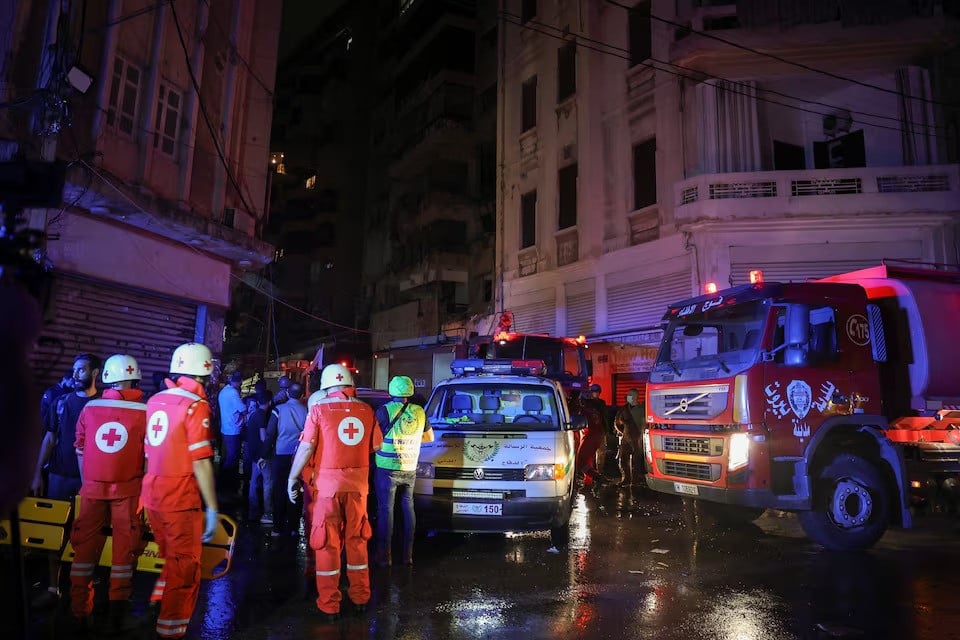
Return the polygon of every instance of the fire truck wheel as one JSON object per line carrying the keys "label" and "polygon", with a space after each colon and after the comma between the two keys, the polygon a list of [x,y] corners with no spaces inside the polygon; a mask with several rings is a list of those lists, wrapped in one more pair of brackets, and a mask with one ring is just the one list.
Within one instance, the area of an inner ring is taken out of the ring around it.
{"label": "fire truck wheel", "polygon": [[798,513],[801,526],[809,537],[827,549],[842,551],[871,548],[888,527],[890,498],[881,473],[875,466],[858,456],[845,454],[835,458],[822,471],[814,486],[814,509]]}

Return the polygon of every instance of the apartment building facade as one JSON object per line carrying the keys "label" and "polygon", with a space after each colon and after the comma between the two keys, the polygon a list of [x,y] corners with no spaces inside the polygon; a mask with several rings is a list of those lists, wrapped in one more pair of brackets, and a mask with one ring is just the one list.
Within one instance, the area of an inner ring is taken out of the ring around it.
{"label": "apartment building facade", "polygon": [[956,2],[886,2],[862,12],[857,3],[688,0],[677,2],[507,0],[502,3],[503,68],[498,162],[503,168],[498,211],[496,307],[512,309],[518,330],[587,336],[592,341],[595,377],[609,381],[606,399],[620,403],[627,387],[642,383],[660,337],[658,324],[667,303],[700,293],[708,281],[724,286],[746,283],[749,270],[762,269],[767,280],[800,280],[872,265],[886,258],[957,264],[960,191],[959,86],[951,77],[959,34]]}
{"label": "apartment building facade", "polygon": [[88,351],[104,357],[120,351],[136,356],[145,374],[168,371],[171,349],[185,341],[205,341],[217,355],[221,352],[225,313],[247,273],[265,265],[273,256],[273,248],[262,240],[273,88],[280,19],[279,4],[258,0],[157,3],[141,0],[71,3],[13,0],[0,9],[0,23],[13,25],[0,42],[0,102],[17,104],[0,118],[0,137],[9,153],[67,163],[62,208],[30,213],[46,223],[44,258],[53,269],[51,314],[34,357],[41,384],[57,378],[70,368],[74,354]]}
{"label": "apartment building facade", "polygon": [[370,168],[364,232],[363,315],[368,317],[373,357],[373,385],[385,388],[390,375],[399,373],[411,376],[419,392],[426,394],[441,377],[448,377],[454,346],[492,314],[495,188],[498,33],[495,4],[457,0],[429,0],[417,2],[380,2],[378,53],[374,86]]}

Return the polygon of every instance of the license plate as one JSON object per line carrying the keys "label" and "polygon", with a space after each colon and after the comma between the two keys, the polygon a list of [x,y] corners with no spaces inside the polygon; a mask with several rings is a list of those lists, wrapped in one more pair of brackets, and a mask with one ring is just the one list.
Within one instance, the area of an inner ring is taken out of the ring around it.
{"label": "license plate", "polygon": [[674,482],[674,488],[677,493],[696,496],[699,495],[699,487],[695,485],[678,482]]}
{"label": "license plate", "polygon": [[453,515],[460,515],[487,516],[502,516],[502,504],[498,503],[473,503],[453,502]]}

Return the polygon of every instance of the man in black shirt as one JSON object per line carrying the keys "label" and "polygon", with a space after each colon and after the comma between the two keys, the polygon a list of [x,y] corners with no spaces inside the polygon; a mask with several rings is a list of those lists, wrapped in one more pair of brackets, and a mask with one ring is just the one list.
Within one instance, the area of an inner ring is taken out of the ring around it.
{"label": "man in black shirt", "polygon": [[[267,424],[267,396],[254,394],[246,398],[247,411],[244,437],[246,450],[244,457],[244,476],[249,479],[248,502],[248,518],[251,522],[260,516],[260,524],[273,524],[273,519],[271,498],[273,482],[270,463],[264,459],[265,446],[264,441]],[[262,509],[257,486],[262,483]]]}
{"label": "man in black shirt", "polygon": [[[101,361],[97,356],[87,353],[82,353],[76,356],[73,367],[73,393],[65,393],[57,399],[49,421],[45,426],[45,432],[31,486],[31,494],[52,499],[72,501],[78,492],[81,484],[79,465],[74,445],[76,437],[76,423],[83,408],[97,393],[96,382],[101,372]],[[59,580],[61,564],[58,557],[50,556],[50,585],[34,602],[35,607],[48,607],[56,604],[60,599]],[[44,468],[48,472],[45,488],[43,477]]]}

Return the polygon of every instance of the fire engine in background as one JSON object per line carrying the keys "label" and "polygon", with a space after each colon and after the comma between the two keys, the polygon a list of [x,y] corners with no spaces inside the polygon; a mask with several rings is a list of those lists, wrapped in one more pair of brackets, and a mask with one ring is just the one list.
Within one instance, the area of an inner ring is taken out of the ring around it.
{"label": "fire engine in background", "polygon": [[512,314],[509,310],[501,314],[496,332],[491,336],[472,337],[457,354],[457,359],[470,358],[508,360],[536,360],[543,361],[545,365],[544,377],[554,380],[560,383],[568,399],[577,399],[581,390],[589,385],[591,372],[590,363],[587,358],[587,348],[586,339],[583,335],[576,338],[511,332]]}
{"label": "fire engine in background", "polygon": [[838,550],[869,548],[879,539],[890,524],[911,525],[911,506],[955,489],[960,472],[960,343],[955,334],[960,322],[960,271],[917,265],[883,265],[804,283],[765,283],[760,272],[751,272],[751,284],[706,294],[671,306],[665,316],[665,334],[647,389],[648,429],[645,436],[649,486],[658,491],[709,501],[720,515],[753,519],[766,508],[796,511],[805,533],[826,548]]}

